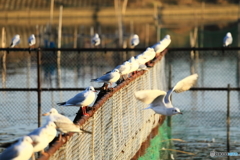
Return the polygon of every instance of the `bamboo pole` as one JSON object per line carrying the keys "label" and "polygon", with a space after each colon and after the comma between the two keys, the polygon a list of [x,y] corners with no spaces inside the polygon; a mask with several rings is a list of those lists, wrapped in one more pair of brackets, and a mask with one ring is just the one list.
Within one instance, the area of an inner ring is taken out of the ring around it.
{"label": "bamboo pole", "polygon": [[[6,88],[6,51],[2,51],[3,54],[2,59],[2,66],[3,64],[2,68],[3,66],[2,73],[2,88]],[[2,45],[2,48],[5,48],[6,46],[6,32],[4,26],[2,29],[2,43],[1,41]]]}
{"label": "bamboo pole", "polygon": [[[62,32],[62,14],[63,6],[60,6],[59,13],[59,20],[58,35],[58,48],[61,48],[61,44]],[[57,85],[60,89],[61,87],[61,51],[58,51],[57,54],[57,66],[58,70],[57,68],[58,78]]]}

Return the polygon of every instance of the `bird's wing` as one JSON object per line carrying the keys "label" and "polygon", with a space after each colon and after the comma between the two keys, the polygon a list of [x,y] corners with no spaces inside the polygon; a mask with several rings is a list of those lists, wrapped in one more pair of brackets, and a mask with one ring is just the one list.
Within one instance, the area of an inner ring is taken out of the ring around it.
{"label": "bird's wing", "polygon": [[[157,90],[143,90],[135,92],[135,94],[134,94],[136,99],[144,103],[149,104],[153,103],[157,97],[161,95],[165,95],[166,93],[165,91]],[[158,101],[157,99],[156,101]]]}
{"label": "bird's wing", "polygon": [[104,81],[108,81],[113,78],[113,76],[112,72],[109,73],[104,75],[98,78],[100,80]]}
{"label": "bird's wing", "polygon": [[69,124],[69,123],[60,122],[56,122],[56,124],[60,130],[64,131],[73,132],[80,132],[80,126],[78,126],[73,123]]}
{"label": "bird's wing", "polygon": [[73,123],[69,118],[64,116],[60,114],[56,115],[54,115],[54,122],[57,126],[57,123],[73,124],[71,123]]}
{"label": "bird's wing", "polygon": [[38,128],[29,133],[27,136],[35,135],[39,135],[41,131],[42,127]]}
{"label": "bird's wing", "polygon": [[196,74],[192,74],[194,75],[191,75],[183,79],[176,84],[173,89],[174,92],[179,93],[189,90],[195,83],[197,81],[198,75]]}
{"label": "bird's wing", "polygon": [[158,107],[164,107],[165,106],[165,102],[164,104],[163,100],[165,96],[165,94],[161,95],[160,95],[154,99],[152,103],[150,105],[151,108]]}
{"label": "bird's wing", "polygon": [[67,101],[66,104],[67,105],[78,105],[85,100],[86,97],[84,96],[84,92],[81,92],[79,93],[72,98]]}
{"label": "bird's wing", "polygon": [[196,74],[192,74],[194,75],[191,75],[183,79],[176,84],[173,88],[168,91],[164,99],[164,103],[169,104],[167,103],[171,103],[170,97],[173,91],[177,93],[179,93],[189,90],[195,83],[198,77],[198,75]]}
{"label": "bird's wing", "polygon": [[19,143],[18,141],[16,144],[13,144],[2,152],[0,155],[0,159],[3,160],[13,159],[19,155],[19,145],[18,147]]}

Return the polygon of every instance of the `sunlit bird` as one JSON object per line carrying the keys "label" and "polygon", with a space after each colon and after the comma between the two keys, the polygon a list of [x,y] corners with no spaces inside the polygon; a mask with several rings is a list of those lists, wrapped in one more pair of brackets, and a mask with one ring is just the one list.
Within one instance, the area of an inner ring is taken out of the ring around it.
{"label": "sunlit bird", "polygon": [[98,36],[97,32],[91,40],[92,45],[96,46],[100,45],[101,41],[99,35]]}
{"label": "sunlit bird", "polygon": [[10,46],[12,48],[16,46],[16,45],[20,43],[20,35],[16,34],[18,35],[15,35],[12,39]]}
{"label": "sunlit bird", "polygon": [[17,142],[13,144],[2,152],[0,155],[0,160],[29,160],[33,153],[33,147],[32,143],[33,143],[32,139],[28,136],[25,136],[21,138]]}
{"label": "sunlit bird", "polygon": [[60,106],[75,106],[82,107],[83,114],[86,116],[90,116],[86,113],[86,107],[90,105],[92,103],[93,103],[96,97],[95,92],[96,92],[94,88],[94,87],[91,86],[87,88],[83,91],[79,93],[72,98],[66,101],[67,102],[56,103]]}
{"label": "sunlit bird", "polygon": [[131,42],[131,47],[134,47],[138,45],[140,41],[139,38],[140,37],[136,34],[135,33],[131,39],[130,44]]}
{"label": "sunlit bird", "polygon": [[[32,139],[33,143],[33,152],[37,152],[41,151],[42,154],[47,155],[44,150],[55,137],[56,137],[57,133],[56,126],[54,122],[51,121],[45,124],[45,125],[34,130],[27,135],[28,136]],[[32,155],[33,159],[35,159],[34,154]]]}
{"label": "sunlit bird", "polygon": [[119,80],[120,78],[120,74],[118,69],[113,69],[112,71],[107,73],[100,77],[95,79],[92,79],[91,82],[107,83],[108,84],[113,85],[111,84]]}
{"label": "sunlit bird", "polygon": [[28,43],[30,47],[36,44],[36,39],[33,33],[28,39]]}
{"label": "sunlit bird", "polygon": [[232,35],[229,31],[224,38],[223,41],[223,46],[226,47],[227,47],[231,45],[233,41]]}
{"label": "sunlit bird", "polygon": [[196,73],[185,78],[180,81],[171,89],[166,93],[165,91],[157,90],[143,90],[135,92],[135,95],[136,99],[142,101],[143,103],[150,104],[149,107],[145,108],[146,109],[151,109],[155,111],[158,114],[169,116],[175,115],[178,114],[182,114],[182,113],[179,108],[173,106],[171,102],[170,97],[173,91],[177,93],[180,93],[188,90],[194,85],[197,80],[198,76]]}
{"label": "sunlit bird", "polygon": [[166,35],[162,40],[152,46],[151,48],[153,48],[157,54],[158,54],[168,47],[169,46],[171,42],[171,38],[170,35]]}
{"label": "sunlit bird", "polygon": [[[84,132],[79,128],[81,127],[77,125],[72,122],[69,118],[62,115],[58,113],[58,111],[54,108],[53,108],[48,112],[41,115],[46,116],[47,116],[47,123],[52,121],[53,122],[56,124],[57,128],[57,130],[58,130],[63,133],[67,133],[72,132],[79,133]],[[62,137],[61,133],[58,140],[61,141]]]}

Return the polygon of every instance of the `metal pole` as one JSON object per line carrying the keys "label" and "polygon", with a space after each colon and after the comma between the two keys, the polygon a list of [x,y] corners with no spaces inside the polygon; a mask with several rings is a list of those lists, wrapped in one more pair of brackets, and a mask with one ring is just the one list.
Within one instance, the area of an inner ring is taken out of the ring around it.
{"label": "metal pole", "polygon": [[[229,154],[230,150],[230,84],[228,84],[227,99],[227,117],[226,121],[227,125],[227,151]],[[229,160],[229,155],[228,158]]]}
{"label": "metal pole", "polygon": [[37,79],[38,84],[37,86],[38,102],[38,127],[42,126],[41,125],[41,56],[40,47],[37,51],[37,75],[38,81]]}
{"label": "metal pole", "polygon": [[[168,84],[168,90],[171,89],[172,85],[171,83],[172,81],[172,67],[170,63],[169,67],[169,71]],[[171,116],[168,116],[167,119],[167,125],[169,128],[169,136],[168,134],[170,140],[171,138],[171,129],[172,125],[171,120]],[[170,97],[171,99],[173,98],[171,97]]]}

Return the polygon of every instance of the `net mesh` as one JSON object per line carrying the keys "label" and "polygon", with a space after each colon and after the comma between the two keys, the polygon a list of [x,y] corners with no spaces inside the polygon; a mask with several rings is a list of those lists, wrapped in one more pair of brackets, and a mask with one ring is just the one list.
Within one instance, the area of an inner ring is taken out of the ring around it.
{"label": "net mesh", "polygon": [[146,139],[151,132],[153,128],[157,126],[161,115],[156,114],[151,110],[141,110],[148,105],[136,100],[133,93],[136,91],[146,89],[158,89],[165,90],[166,86],[164,68],[164,56],[161,60],[141,76],[138,77],[122,88],[115,93],[108,99],[105,102],[81,127],[85,130],[93,133],[91,134],[85,134],[87,133],[80,134],[76,133],[59,149],[48,159],[53,160],[61,160],[72,159],[76,160],[103,159],[105,160],[110,159],[131,159],[136,153],[140,149],[141,145]]}

